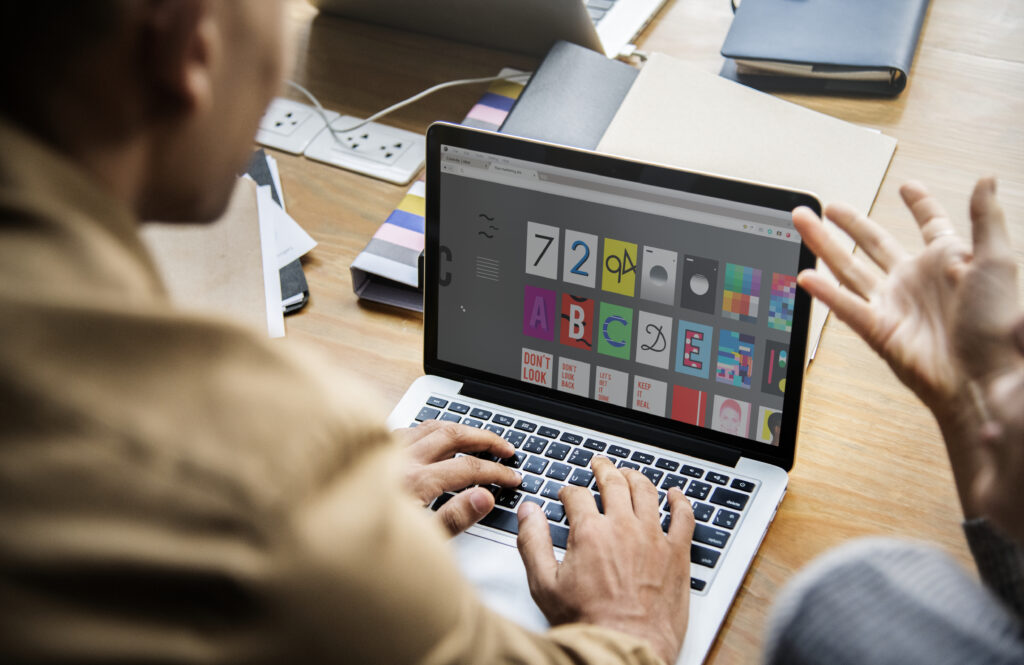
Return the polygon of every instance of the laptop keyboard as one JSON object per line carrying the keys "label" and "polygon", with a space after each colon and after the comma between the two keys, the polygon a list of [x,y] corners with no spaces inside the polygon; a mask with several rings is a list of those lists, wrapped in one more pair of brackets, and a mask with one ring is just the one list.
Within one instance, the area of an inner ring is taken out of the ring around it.
{"label": "laptop keyboard", "polygon": [[[558,499],[558,492],[568,484],[588,488],[593,494],[599,510],[603,509],[593,472],[588,468],[595,454],[603,455],[614,461],[618,467],[638,470],[658,488],[661,527],[667,533],[671,520],[667,498],[668,489],[678,486],[690,500],[696,521],[691,550],[692,573],[691,588],[700,593],[709,584],[757,486],[757,482],[705,467],[696,462],[688,463],[654,453],[596,439],[537,418],[513,416],[434,395],[428,398],[411,425],[434,419],[486,429],[512,443],[516,450],[511,458],[501,459],[486,453],[477,453],[478,457],[511,466],[521,473],[523,480],[518,488],[487,487],[495,495],[495,508],[479,523],[513,534],[518,532],[517,508],[524,500],[538,504],[547,516],[553,543],[557,547],[565,549],[569,532],[563,505]],[[455,494],[445,493],[435,500],[431,507],[435,511]]]}
{"label": "laptop keyboard", "polygon": [[585,0],[585,4],[592,21],[596,24],[600,22],[615,3],[616,0]]}

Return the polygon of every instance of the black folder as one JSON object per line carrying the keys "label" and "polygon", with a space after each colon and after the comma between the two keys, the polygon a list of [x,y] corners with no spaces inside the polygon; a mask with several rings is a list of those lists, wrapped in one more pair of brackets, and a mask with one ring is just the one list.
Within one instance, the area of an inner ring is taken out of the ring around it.
{"label": "black folder", "polygon": [[739,6],[720,53],[729,59],[722,71],[722,75],[752,86],[765,89],[827,92],[831,91],[889,95],[898,95],[905,87],[929,0],[744,0]]}

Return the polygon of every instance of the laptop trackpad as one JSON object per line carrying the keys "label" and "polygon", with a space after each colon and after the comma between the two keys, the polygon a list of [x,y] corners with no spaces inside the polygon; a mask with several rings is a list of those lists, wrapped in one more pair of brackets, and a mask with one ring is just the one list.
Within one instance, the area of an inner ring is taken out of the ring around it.
{"label": "laptop trackpad", "polygon": [[456,537],[453,541],[460,570],[477,589],[486,605],[496,612],[529,629],[542,632],[549,628],[549,624],[532,599],[529,590],[524,566],[517,549],[476,535],[464,533]]}

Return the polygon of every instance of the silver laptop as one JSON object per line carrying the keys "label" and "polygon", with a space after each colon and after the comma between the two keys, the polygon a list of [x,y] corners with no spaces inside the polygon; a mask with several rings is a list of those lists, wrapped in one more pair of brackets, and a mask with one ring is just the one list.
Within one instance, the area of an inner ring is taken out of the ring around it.
{"label": "silver laptop", "polygon": [[517,489],[494,488],[496,509],[455,541],[460,565],[491,607],[523,625],[542,631],[548,625],[530,596],[523,565],[515,546],[518,505],[533,500],[546,512],[557,556],[563,555],[569,528],[557,493],[567,483],[591,489],[600,501],[589,464],[597,454],[644,473],[661,492],[663,528],[668,526],[666,491],[679,486],[692,503],[697,521],[692,550],[692,600],[687,638],[679,663],[702,663],[783,497],[794,458],[810,304],[808,295],[796,289],[795,276],[815,260],[791,225],[790,210],[801,204],[820,211],[820,202],[808,194],[648,164],[447,124],[434,124],[427,133],[424,377],[417,379],[388,418],[392,429],[439,419],[485,428],[513,443],[517,454],[505,462],[523,473],[523,484]]}
{"label": "silver laptop", "polygon": [[558,40],[570,41],[614,57],[624,52],[635,36],[650,22],[666,0],[487,0],[430,0],[311,0],[323,11],[374,23],[494,48],[541,56]]}

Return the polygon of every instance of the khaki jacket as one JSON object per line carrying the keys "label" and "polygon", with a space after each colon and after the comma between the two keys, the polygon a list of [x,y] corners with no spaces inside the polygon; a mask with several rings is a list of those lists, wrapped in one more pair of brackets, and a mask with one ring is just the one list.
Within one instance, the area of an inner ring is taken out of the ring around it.
{"label": "khaki jacket", "polygon": [[223,320],[174,311],[136,234],[137,220],[69,161],[9,125],[0,125],[0,453],[0,662],[317,663],[658,663],[645,641],[578,623],[535,635],[485,609],[456,569],[445,535],[429,514],[401,491],[398,456],[378,406],[368,405],[357,379],[324,371],[323,364],[288,353]]}

